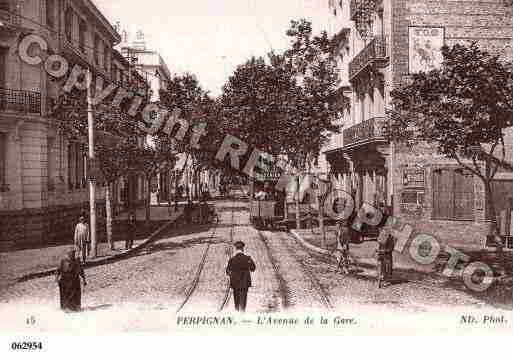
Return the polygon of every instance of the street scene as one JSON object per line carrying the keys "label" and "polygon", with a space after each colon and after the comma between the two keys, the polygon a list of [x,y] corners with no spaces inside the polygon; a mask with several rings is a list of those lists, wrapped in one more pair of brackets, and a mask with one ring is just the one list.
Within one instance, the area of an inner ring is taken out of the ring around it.
{"label": "street scene", "polygon": [[148,7],[116,0],[0,0],[0,331],[74,332],[188,330],[199,326],[266,329],[322,324],[328,315],[332,329],[384,330],[389,324],[407,331],[423,324],[431,329],[472,325],[511,332],[513,316],[513,4],[509,1],[443,1],[337,0],[265,2],[225,0],[206,5],[200,2],[148,1]]}
{"label": "street scene", "polygon": [[[225,272],[227,261],[233,251],[233,244],[240,239],[246,243],[245,250],[258,265],[252,277],[253,284],[249,291],[246,311],[253,313],[272,313],[297,310],[311,313],[329,311],[339,312],[354,307],[361,311],[378,306],[385,310],[417,312],[434,311],[440,308],[492,309],[500,303],[483,296],[476,296],[458,286],[436,281],[436,276],[412,274],[400,270],[395,279],[400,283],[381,291],[376,291],[375,268],[363,267],[357,275],[343,276],[336,270],[336,262],[310,252],[287,233],[257,230],[250,225],[246,201],[242,199],[216,201],[216,210],[219,214],[219,223],[171,228],[156,241],[129,258],[85,270],[88,283],[84,290],[83,318],[71,318],[75,325],[82,322],[85,328],[94,321],[97,328],[122,330],[169,329],[175,326],[169,319],[177,313],[233,313],[233,301]],[[23,327],[24,323],[12,317],[13,308],[23,308],[24,313],[41,313],[41,330],[60,330],[68,327],[67,317],[60,313],[55,302],[59,292],[53,275],[17,283],[1,294],[2,316],[10,328]]]}

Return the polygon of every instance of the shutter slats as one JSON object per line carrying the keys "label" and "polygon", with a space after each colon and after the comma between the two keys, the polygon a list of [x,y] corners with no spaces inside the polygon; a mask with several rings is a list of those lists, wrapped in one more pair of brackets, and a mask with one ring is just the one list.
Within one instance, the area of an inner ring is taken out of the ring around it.
{"label": "shutter slats", "polygon": [[439,219],[469,220],[473,219],[474,192],[473,177],[472,173],[458,169],[441,169],[433,172],[433,217]]}

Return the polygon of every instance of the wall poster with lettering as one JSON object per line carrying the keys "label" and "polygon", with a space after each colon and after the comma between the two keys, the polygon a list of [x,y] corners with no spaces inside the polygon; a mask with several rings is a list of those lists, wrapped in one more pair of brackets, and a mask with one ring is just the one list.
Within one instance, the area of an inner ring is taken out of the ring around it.
{"label": "wall poster with lettering", "polygon": [[441,49],[444,44],[444,27],[423,27],[411,26],[409,29],[409,72],[410,74],[422,72],[427,72],[438,68],[441,66],[443,58],[441,51]]}
{"label": "wall poster with lettering", "polygon": [[403,186],[407,188],[424,188],[425,186],[425,174],[424,169],[420,168],[405,168],[403,171]]}

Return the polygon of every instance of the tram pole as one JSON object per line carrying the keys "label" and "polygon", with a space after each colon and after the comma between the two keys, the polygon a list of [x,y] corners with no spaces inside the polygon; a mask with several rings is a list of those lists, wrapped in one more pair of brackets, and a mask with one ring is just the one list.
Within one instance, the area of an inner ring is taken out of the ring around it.
{"label": "tram pole", "polygon": [[[97,239],[96,202],[96,182],[95,175],[89,174],[89,187],[90,219],[90,228],[91,250],[91,257],[94,258],[97,256]],[[89,158],[90,164],[95,164],[94,137],[94,118],[92,102],[92,79],[91,70],[88,68],[86,83],[87,81],[87,104],[88,126],[88,136]],[[96,168],[96,166],[90,166],[90,168]]]}

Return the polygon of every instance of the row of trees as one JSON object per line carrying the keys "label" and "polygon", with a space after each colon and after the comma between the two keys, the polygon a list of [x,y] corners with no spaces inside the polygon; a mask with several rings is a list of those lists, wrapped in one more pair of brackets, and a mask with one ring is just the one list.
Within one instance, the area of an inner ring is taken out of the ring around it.
{"label": "row of trees", "polygon": [[[177,152],[157,141],[153,147],[146,144],[141,146],[141,139],[145,139],[146,133],[137,125],[142,116],[133,117],[128,114],[128,102],[117,108],[101,104],[94,107],[95,154],[97,166],[100,172],[96,182],[105,182],[106,229],[107,237],[110,247],[114,248],[112,228],[113,216],[112,187],[114,183],[122,176],[129,178],[137,174],[141,174],[145,177],[147,185],[147,192],[145,196],[146,216],[146,221],[150,221],[150,189],[151,179],[155,177],[159,171],[174,167]],[[88,149],[87,95],[85,91],[74,90],[63,93],[56,101],[51,111],[59,132],[69,140],[82,143],[86,154]],[[105,103],[109,103],[108,98]],[[89,171],[93,171],[92,166]]]}
{"label": "row of trees", "polygon": [[[214,98],[202,88],[193,74],[175,75],[160,96],[160,106],[172,112],[178,108],[190,128],[182,142],[173,140],[173,136],[160,131],[153,138],[155,145],[142,148],[136,146],[133,139],[144,135],[136,124],[139,119],[127,115],[123,106],[120,110],[98,106],[96,110],[96,129],[118,136],[121,140],[99,142],[96,150],[105,179],[110,184],[134,169],[146,175],[148,181],[160,171],[174,168],[177,154],[182,153],[187,158],[176,180],[175,186],[188,165],[196,181],[201,171],[206,169],[230,176],[237,174],[239,169],[233,169],[227,163],[215,161],[215,156],[226,134],[234,135],[249,145],[284,159],[299,172],[309,171],[330,133],[338,131],[332,124],[350,102],[339,93],[339,72],[335,50],[339,46],[337,37],[329,38],[325,32],[317,36],[313,34],[310,21],[292,21],[287,34],[291,44],[285,51],[268,53],[266,57],[253,57],[237,67],[224,86],[221,96]],[[497,230],[491,183],[505,157],[504,130],[513,124],[513,66],[471,44],[443,48],[444,63],[440,69],[411,76],[408,82],[392,92],[392,108],[389,112],[388,134],[390,141],[414,145],[422,142],[432,144],[442,154],[456,161],[482,180],[490,203],[489,209],[495,235]],[[54,111],[60,130],[71,138],[86,137],[87,117],[84,94],[71,93],[60,99]],[[197,146],[191,146],[192,129],[198,124],[203,124],[205,133]]]}

